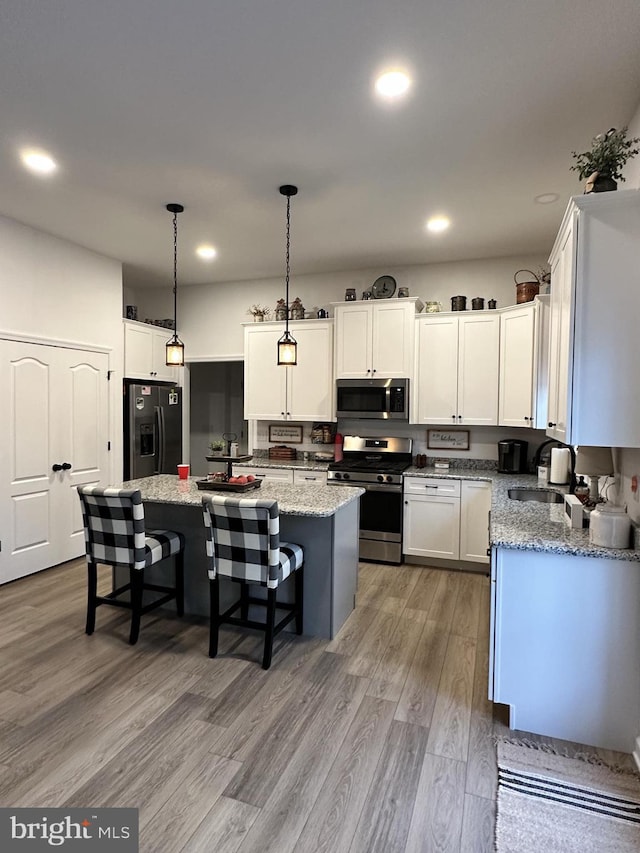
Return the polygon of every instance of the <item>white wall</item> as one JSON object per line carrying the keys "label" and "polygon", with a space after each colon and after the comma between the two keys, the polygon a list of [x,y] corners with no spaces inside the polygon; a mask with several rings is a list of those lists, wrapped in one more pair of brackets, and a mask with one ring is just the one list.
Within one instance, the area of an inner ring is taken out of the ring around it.
{"label": "white wall", "polygon": [[[640,155],[627,162],[623,174],[625,181],[622,185],[622,188],[640,188]],[[635,114],[628,125],[628,138],[640,138],[640,102]]]}
{"label": "white wall", "polygon": [[[498,308],[516,303],[514,275],[518,269],[529,268],[534,272],[547,261],[546,257],[523,256],[460,262],[294,276],[290,285],[290,300],[299,295],[307,311],[329,306],[331,302],[343,301],[346,288],[354,287],[358,298],[382,274],[393,274],[399,287],[407,286],[411,296],[442,302],[442,310],[450,310],[452,295],[465,295],[469,301],[476,296],[497,300]],[[284,296],[284,279],[278,278],[178,287],[178,329],[184,342],[187,360],[237,358],[243,354],[242,323],[252,320],[247,311],[250,305],[258,303],[274,308],[277,300]],[[154,319],[172,315],[172,289],[140,289],[137,294],[138,319]]]}
{"label": "white wall", "polygon": [[0,305],[0,332],[13,334],[110,349],[110,368],[114,371],[111,384],[110,413],[112,452],[112,477],[122,478],[122,412],[123,340],[121,307],[122,303],[122,272],[121,263],[0,216]]}

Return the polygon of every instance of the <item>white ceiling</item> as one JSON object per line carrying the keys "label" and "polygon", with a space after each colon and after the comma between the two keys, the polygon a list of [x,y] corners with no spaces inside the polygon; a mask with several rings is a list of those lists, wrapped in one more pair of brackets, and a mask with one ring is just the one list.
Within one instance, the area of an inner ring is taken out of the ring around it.
{"label": "white ceiling", "polygon": [[[123,261],[126,283],[133,287],[172,282],[172,222],[163,205],[177,200],[187,208],[179,220],[179,282],[183,284],[274,276],[283,273],[285,199],[277,192],[281,183],[296,183],[301,191],[292,203],[292,273],[379,267],[548,251],[569,195],[582,191],[575,172],[569,172],[572,149],[585,150],[596,133],[629,122],[640,100],[640,2],[633,0],[268,0],[2,0],[0,7],[0,213]],[[415,79],[411,95],[402,105],[382,106],[371,95],[374,74],[391,64],[407,66]],[[24,171],[16,153],[23,144],[46,148],[61,164],[55,178],[39,179]],[[454,222],[449,232],[436,238],[423,230],[427,216],[444,211]],[[208,265],[194,256],[195,245],[206,240],[218,248],[219,258]],[[561,197],[555,205],[534,204],[534,196],[554,191]]]}

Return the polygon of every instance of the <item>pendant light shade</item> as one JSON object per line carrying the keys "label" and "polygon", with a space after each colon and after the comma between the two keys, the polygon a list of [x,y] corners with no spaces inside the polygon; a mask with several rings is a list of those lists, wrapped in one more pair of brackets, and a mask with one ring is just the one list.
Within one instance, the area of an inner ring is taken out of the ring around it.
{"label": "pendant light shade", "polygon": [[166,342],[166,366],[184,366],[184,345],[177,335],[177,215],[185,210],[181,204],[175,203],[166,204],[166,209],[173,214],[174,252],[173,283],[174,309],[174,333],[170,340]]}
{"label": "pendant light shade", "polygon": [[297,194],[298,190],[296,186],[290,185],[284,185],[279,188],[280,193],[287,198],[286,229],[286,267],[285,290],[286,313],[285,330],[284,334],[278,341],[278,365],[287,366],[295,366],[297,363],[297,343],[289,331],[289,290],[290,268],[290,205],[291,197]]}

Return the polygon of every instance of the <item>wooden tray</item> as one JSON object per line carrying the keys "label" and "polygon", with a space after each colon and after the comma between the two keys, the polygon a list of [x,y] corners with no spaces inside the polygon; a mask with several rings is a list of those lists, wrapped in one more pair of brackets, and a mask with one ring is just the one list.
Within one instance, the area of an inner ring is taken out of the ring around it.
{"label": "wooden tray", "polygon": [[196,480],[197,487],[201,490],[223,491],[246,492],[255,489],[260,488],[262,481],[261,479],[256,479],[245,484],[239,483],[231,483],[223,481],[205,480]]}

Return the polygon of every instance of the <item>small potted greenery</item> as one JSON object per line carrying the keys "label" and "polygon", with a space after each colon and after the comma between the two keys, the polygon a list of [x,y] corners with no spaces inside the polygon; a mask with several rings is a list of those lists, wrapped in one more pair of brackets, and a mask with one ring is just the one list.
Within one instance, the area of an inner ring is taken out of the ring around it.
{"label": "small potted greenery", "polygon": [[224,451],[226,447],[226,442],[221,438],[219,439],[214,439],[210,442],[209,447],[212,456],[220,456],[224,455]]}
{"label": "small potted greenery", "polygon": [[256,304],[251,306],[246,312],[252,316],[253,316],[254,322],[261,322],[268,318],[271,313],[271,309],[267,306],[261,306]]}
{"label": "small potted greenery", "polygon": [[640,142],[640,138],[627,139],[627,126],[619,130],[612,128],[604,134],[599,134],[593,138],[591,150],[579,153],[573,151],[572,155],[577,162],[570,169],[578,172],[581,180],[586,180],[585,193],[617,190],[617,180],[625,180],[622,174],[622,169],[628,160],[640,153],[640,148],[636,147]]}

